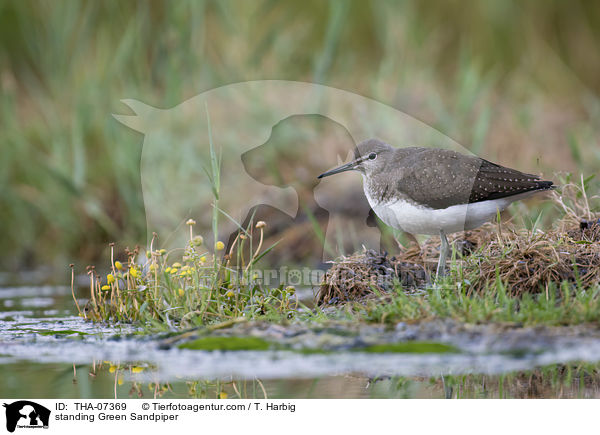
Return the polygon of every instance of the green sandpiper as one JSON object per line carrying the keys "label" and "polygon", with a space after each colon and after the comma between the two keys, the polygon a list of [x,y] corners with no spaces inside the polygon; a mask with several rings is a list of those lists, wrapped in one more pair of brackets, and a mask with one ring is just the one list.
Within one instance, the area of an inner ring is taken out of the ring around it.
{"label": "green sandpiper", "polygon": [[363,189],[369,204],[375,213],[385,224],[412,234],[439,235],[441,240],[440,255],[437,268],[437,276],[444,276],[449,248],[447,234],[476,228],[495,217],[512,203],[536,193],[554,188],[552,181],[541,180],[539,176],[525,173],[499,165],[475,156],[471,156],[445,149],[417,147],[395,148],[377,139],[370,139],[358,144],[354,151],[354,159],[348,163],[321,174],[319,178],[351,170],[359,171],[363,177]]}

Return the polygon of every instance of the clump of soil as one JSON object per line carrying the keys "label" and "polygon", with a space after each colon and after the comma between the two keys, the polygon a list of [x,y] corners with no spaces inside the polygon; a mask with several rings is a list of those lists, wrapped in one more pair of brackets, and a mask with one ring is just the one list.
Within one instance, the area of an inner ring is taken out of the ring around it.
{"label": "clump of soil", "polygon": [[399,283],[405,288],[414,289],[421,287],[428,281],[427,272],[423,266],[414,262],[405,262],[394,257],[388,258],[386,253],[379,254],[372,250],[368,250],[362,253],[358,253],[348,257],[343,257],[337,261],[333,265],[327,272],[317,295],[317,304],[332,304],[361,299],[380,291],[387,291]]}
{"label": "clump of soil", "polygon": [[[477,229],[448,237],[450,242],[454,245],[456,256],[455,260],[462,269],[462,276],[468,279],[467,294],[480,293],[494,288],[498,277],[506,286],[507,293],[514,297],[529,293],[548,292],[552,282],[561,291],[560,284],[565,281],[581,288],[587,288],[600,283],[600,220],[597,215],[589,219],[575,221],[572,216],[567,216],[551,230],[543,231],[513,230],[497,224],[487,224]],[[419,247],[415,246],[402,250],[398,256],[392,258],[369,251],[342,258],[334,263],[327,273],[317,296],[317,304],[331,304],[359,300],[374,294],[387,291],[398,281],[406,291],[422,288],[434,274],[438,259],[440,243],[438,237],[432,237]]]}

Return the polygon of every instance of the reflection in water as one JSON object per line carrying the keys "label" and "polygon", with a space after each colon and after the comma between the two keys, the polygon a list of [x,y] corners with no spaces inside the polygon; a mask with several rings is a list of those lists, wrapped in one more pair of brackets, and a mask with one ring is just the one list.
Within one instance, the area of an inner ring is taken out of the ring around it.
{"label": "reflection in water", "polygon": [[[250,399],[341,398],[600,398],[600,365],[579,364],[567,365],[554,365],[538,369],[494,376],[480,375],[423,377],[388,377],[373,379],[355,375],[329,376],[311,379],[227,380],[211,381],[203,380],[187,381],[182,379],[169,382],[148,382],[140,379],[137,365],[120,365],[110,362],[98,362],[87,365],[23,363],[5,365],[2,372],[10,374],[0,388],[0,397],[34,396],[40,398],[163,398],[180,399],[189,398],[228,399],[245,398]],[[153,370],[152,366],[146,366],[144,372]]]}

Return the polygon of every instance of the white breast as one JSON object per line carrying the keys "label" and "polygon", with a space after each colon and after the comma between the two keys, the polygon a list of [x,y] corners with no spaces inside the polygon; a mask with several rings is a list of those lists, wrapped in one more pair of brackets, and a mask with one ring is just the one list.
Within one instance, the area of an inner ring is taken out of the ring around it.
{"label": "white breast", "polygon": [[403,200],[385,203],[377,203],[365,192],[368,200],[375,213],[386,224],[412,234],[438,235],[441,229],[449,233],[473,229],[494,218],[498,212],[503,210],[514,200],[519,198],[507,198],[477,202],[470,204],[456,205],[443,209],[433,209],[428,207],[415,205]]}

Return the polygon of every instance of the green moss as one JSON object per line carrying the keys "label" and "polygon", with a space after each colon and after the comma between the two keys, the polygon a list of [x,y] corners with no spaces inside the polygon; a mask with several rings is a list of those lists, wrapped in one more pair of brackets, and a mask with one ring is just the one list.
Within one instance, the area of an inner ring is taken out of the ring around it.
{"label": "green moss", "polygon": [[29,331],[39,335],[48,336],[60,335],[63,336],[76,334],[80,335],[89,335],[89,333],[79,331],[75,330],[42,330],[30,328],[13,328],[8,330],[23,332],[24,331]]}
{"label": "green moss", "polygon": [[178,346],[181,349],[185,349],[211,351],[218,350],[229,351],[252,350],[267,350],[271,347],[270,343],[262,339],[255,337],[214,337],[202,337],[189,342],[184,343]]}
{"label": "green moss", "polygon": [[331,350],[315,348],[302,348],[300,349],[292,349],[292,351],[303,355],[326,354],[331,354],[332,352]]}
{"label": "green moss", "polygon": [[37,331],[38,334],[46,336],[57,335],[71,335],[75,334],[80,335],[89,335],[88,333],[75,330],[50,330],[48,331]]}
{"label": "green moss", "polygon": [[356,350],[372,353],[415,353],[419,354],[430,353],[458,353],[460,352],[456,347],[441,343],[431,342],[422,342],[412,341],[410,342],[405,342],[385,344],[380,344],[369,346],[365,348]]}

